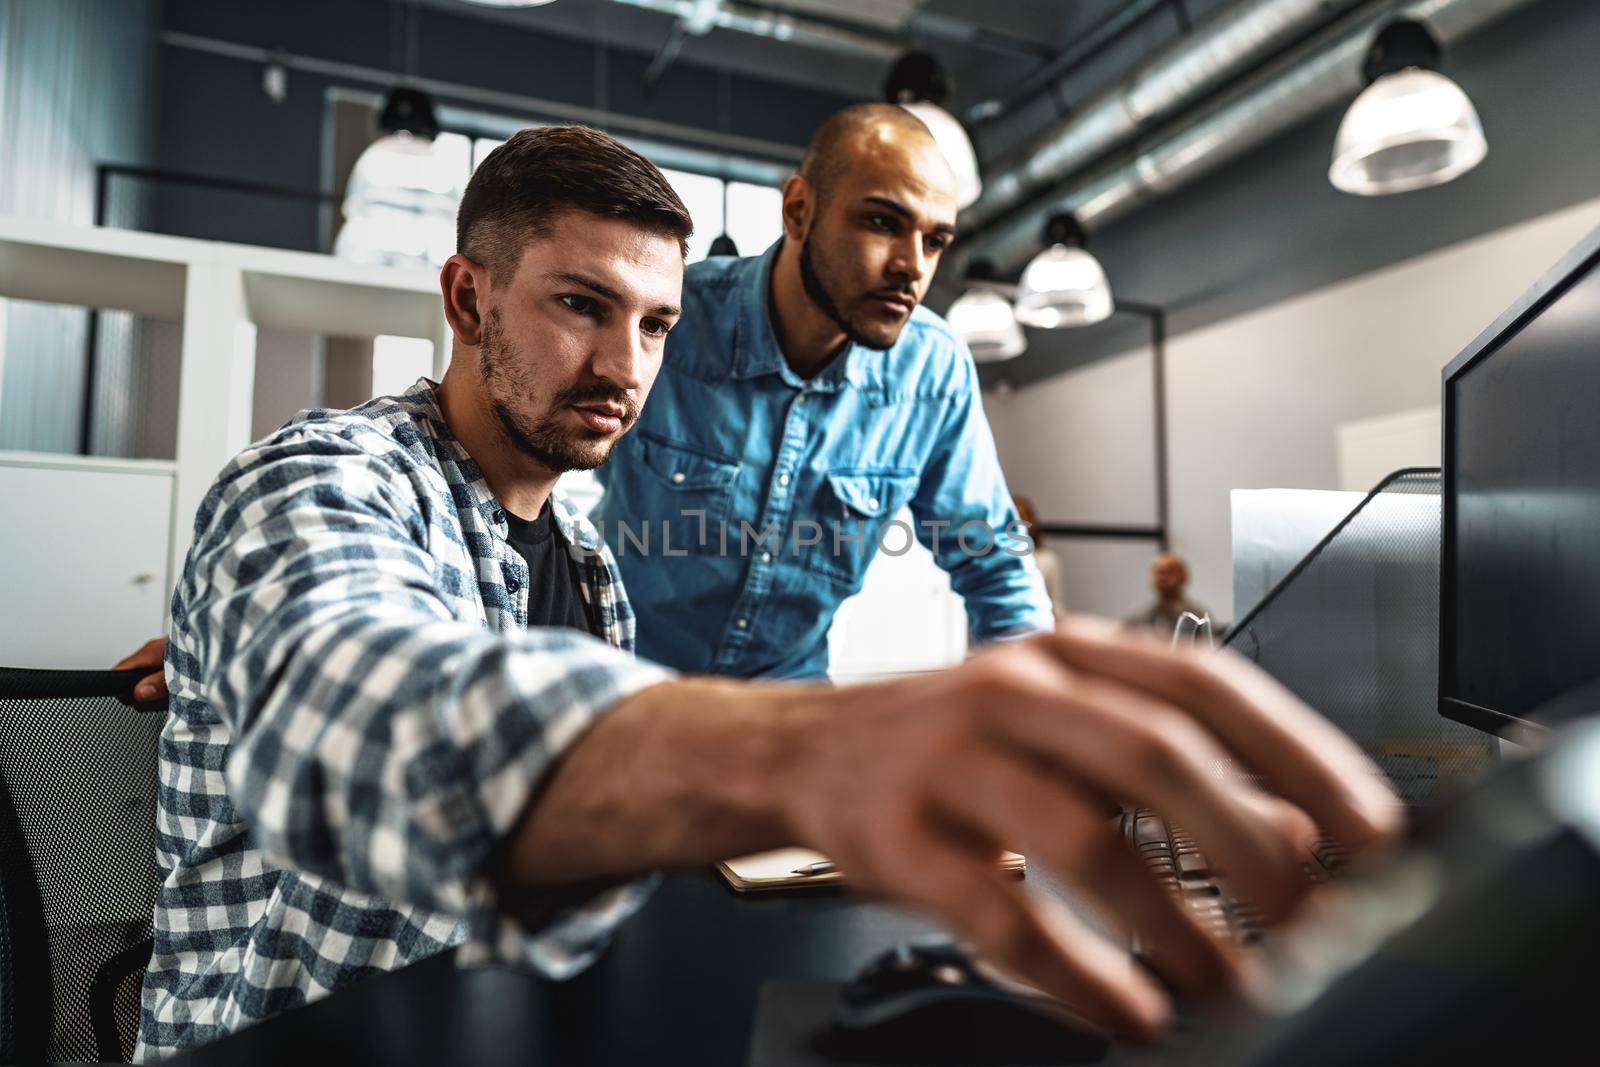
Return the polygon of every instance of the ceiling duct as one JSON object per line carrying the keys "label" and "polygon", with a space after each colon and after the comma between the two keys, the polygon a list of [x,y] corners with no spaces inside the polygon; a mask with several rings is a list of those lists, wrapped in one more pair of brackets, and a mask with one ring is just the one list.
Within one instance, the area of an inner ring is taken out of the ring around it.
{"label": "ceiling duct", "polygon": [[820,21],[770,11],[726,0],[613,0],[620,4],[673,16],[693,33],[702,34],[716,28],[857,57],[887,61],[899,55],[904,46],[889,38],[851,31]]}
{"label": "ceiling duct", "polygon": [[1048,215],[1072,212],[1086,229],[1101,228],[1140,205],[1176,189],[1359,92],[1363,88],[1362,63],[1376,32],[1393,19],[1410,19],[1427,23],[1442,44],[1449,45],[1532,0],[1412,0],[1373,4],[1348,17],[1157,142],[1139,150],[1135,156],[1039,202],[964,242],[963,256],[981,255],[993,261],[1002,273],[1013,270],[1038,250],[1037,232]]}
{"label": "ceiling duct", "polygon": [[1241,0],[1212,14],[1192,32],[1166,46],[1123,81],[1102,92],[1021,149],[985,175],[985,194],[963,214],[963,226],[978,230],[1034,195],[1138,136],[1141,131],[1170,116],[1355,5],[1357,0]]}

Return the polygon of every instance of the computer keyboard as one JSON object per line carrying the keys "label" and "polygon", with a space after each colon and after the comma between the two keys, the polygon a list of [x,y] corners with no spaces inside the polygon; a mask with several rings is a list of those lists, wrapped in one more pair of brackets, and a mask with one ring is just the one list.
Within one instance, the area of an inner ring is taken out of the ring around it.
{"label": "computer keyboard", "polygon": [[[1166,823],[1154,810],[1140,808],[1122,815],[1124,834],[1162,886],[1181,899],[1214,934],[1248,946],[1260,940],[1263,916],[1254,906],[1227,893],[1215,877],[1215,871],[1190,834],[1180,826]],[[1348,852],[1327,836],[1320,838],[1306,860],[1307,875],[1315,882],[1324,882],[1336,876],[1348,861]]]}

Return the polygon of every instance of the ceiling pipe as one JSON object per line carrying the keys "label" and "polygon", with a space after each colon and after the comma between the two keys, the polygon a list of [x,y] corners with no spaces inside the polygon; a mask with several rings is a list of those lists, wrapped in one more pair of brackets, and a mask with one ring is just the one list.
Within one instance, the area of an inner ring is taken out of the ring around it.
{"label": "ceiling pipe", "polygon": [[672,16],[680,20],[690,33],[698,35],[717,28],[862,58],[889,61],[904,51],[904,45],[888,38],[859,33],[814,20],[772,12],[727,0],[612,0],[617,3]]}
{"label": "ceiling pipe", "polygon": [[962,215],[963,228],[982,229],[1022,203],[1132,139],[1157,122],[1170,117],[1213,90],[1351,8],[1358,0],[1241,0],[1211,14],[1189,34],[1168,44],[1123,81],[1099,94],[1016,152],[986,170],[984,195]]}
{"label": "ceiling pipe", "polygon": [[1157,142],[1140,150],[1132,159],[1098,172],[1057,195],[1041,197],[1024,211],[1015,211],[1002,223],[963,242],[962,258],[980,255],[993,261],[1002,274],[1016,269],[1038,250],[1038,231],[1045,218],[1061,212],[1072,212],[1087,230],[1101,228],[1147,202],[1174,191],[1329,108],[1350,99],[1363,88],[1362,61],[1377,31],[1396,18],[1426,22],[1446,47],[1534,0],[1414,0],[1373,4],[1349,16]]}
{"label": "ceiling pipe", "polygon": [[1070,77],[1080,65],[1091,61],[1161,13],[1170,11],[1173,0],[1143,0],[1124,4],[1114,9],[1080,34],[1058,52],[1052,52],[1045,63],[1025,75],[1000,95],[970,105],[965,116],[967,123],[987,123],[1011,114],[1042,96],[1051,95],[1054,99],[1061,82]]}

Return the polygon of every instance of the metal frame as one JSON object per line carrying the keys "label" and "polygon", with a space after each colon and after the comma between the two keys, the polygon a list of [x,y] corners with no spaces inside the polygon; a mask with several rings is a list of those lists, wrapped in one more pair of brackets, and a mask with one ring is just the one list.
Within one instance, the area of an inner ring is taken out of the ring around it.
{"label": "metal frame", "polygon": [[1495,353],[1592,270],[1600,269],[1600,228],[1590,233],[1448,364],[1442,372],[1442,436],[1441,451],[1443,467],[1441,530],[1439,709],[1443,716],[1498,736],[1525,729],[1543,733],[1545,728],[1508,713],[1476,705],[1445,695],[1456,688],[1455,625],[1457,609],[1454,581],[1456,562],[1456,529],[1455,386],[1463,374],[1482,360]]}
{"label": "metal frame", "polygon": [[1167,449],[1165,359],[1166,317],[1164,309],[1154,304],[1119,299],[1114,302],[1114,312],[1137,315],[1147,319],[1151,329],[1153,428],[1155,455],[1155,485],[1157,520],[1153,526],[1106,524],[1039,524],[1039,531],[1047,536],[1092,539],[1156,540],[1159,552],[1169,549],[1169,479]]}

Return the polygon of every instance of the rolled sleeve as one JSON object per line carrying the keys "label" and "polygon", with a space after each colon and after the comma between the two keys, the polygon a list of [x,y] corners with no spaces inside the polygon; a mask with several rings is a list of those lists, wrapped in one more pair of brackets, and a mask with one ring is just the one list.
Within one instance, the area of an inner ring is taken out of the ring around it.
{"label": "rolled sleeve", "polygon": [[958,364],[964,381],[952,394],[929,460],[911,506],[918,535],[950,578],[953,590],[964,599],[972,635],[980,641],[1020,637],[1054,628],[1054,615],[1044,583],[1001,469],[993,437],[982,407],[972,359],[963,346]]}

